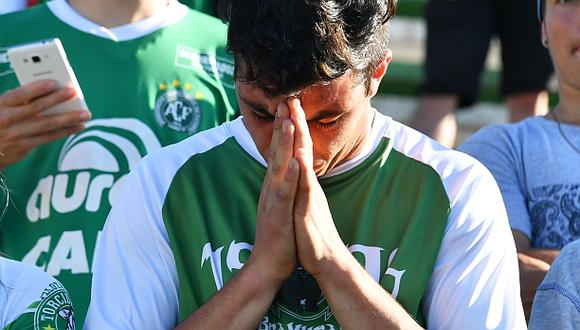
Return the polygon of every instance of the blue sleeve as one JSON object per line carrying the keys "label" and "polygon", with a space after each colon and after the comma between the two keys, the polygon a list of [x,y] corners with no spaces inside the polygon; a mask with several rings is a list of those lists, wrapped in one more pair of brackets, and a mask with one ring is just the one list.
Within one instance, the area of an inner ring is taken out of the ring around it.
{"label": "blue sleeve", "polygon": [[538,289],[533,304],[529,327],[529,329],[578,329],[580,325],[580,242],[579,240],[565,247],[550,269],[546,277]]}

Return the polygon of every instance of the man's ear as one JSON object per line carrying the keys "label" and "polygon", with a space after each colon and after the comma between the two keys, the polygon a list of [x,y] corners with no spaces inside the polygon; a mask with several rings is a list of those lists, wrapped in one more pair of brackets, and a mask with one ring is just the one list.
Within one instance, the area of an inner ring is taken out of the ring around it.
{"label": "man's ear", "polygon": [[387,71],[387,69],[392,59],[392,51],[389,49],[387,49],[382,60],[377,67],[371,74],[371,79],[369,89],[369,96],[372,97],[377,93],[380,83]]}

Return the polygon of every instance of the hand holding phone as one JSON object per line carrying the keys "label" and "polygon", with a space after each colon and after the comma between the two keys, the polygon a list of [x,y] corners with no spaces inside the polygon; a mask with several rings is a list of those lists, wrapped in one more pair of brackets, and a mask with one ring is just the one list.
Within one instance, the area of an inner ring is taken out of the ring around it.
{"label": "hand holding phone", "polygon": [[82,93],[59,40],[55,39],[13,47],[8,50],[8,56],[22,86],[6,92],[0,95],[0,170],[5,166],[16,163],[28,155],[30,151],[39,146],[78,132],[84,129],[84,123],[90,119],[91,115],[86,106]]}
{"label": "hand holding phone", "polygon": [[7,54],[12,66],[21,85],[25,85],[37,81],[49,79],[57,81],[57,86],[61,88],[71,86],[76,91],[76,95],[72,98],[46,109],[42,114],[51,115],[84,109],[88,111],[83,94],[75,75],[69,63],[64,49],[60,40],[56,38],[11,47],[8,49]]}
{"label": "hand holding phone", "polygon": [[61,113],[47,116],[42,114],[46,109],[75,97],[76,93],[73,88],[58,88],[58,82],[51,80],[42,80],[10,90],[0,95],[0,170],[6,166],[13,164],[21,160],[36,147],[78,132],[84,129],[84,123],[91,118],[90,112],[84,110]]}

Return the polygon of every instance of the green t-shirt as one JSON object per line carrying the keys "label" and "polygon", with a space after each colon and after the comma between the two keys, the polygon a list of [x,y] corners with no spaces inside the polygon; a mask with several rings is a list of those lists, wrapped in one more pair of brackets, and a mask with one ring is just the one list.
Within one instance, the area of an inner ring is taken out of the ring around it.
{"label": "green t-shirt", "polygon": [[[525,325],[519,294],[518,275],[515,248],[499,192],[490,174],[474,160],[456,151],[447,150],[421,134],[376,113],[367,143],[358,156],[334,169],[319,180],[329,204],[335,225],[344,243],[373,279],[392,295],[420,325],[436,329],[500,328],[515,329]],[[111,212],[96,252],[93,285],[93,298],[87,319],[88,329],[99,329],[112,324],[125,328],[171,329],[204,304],[241,269],[249,256],[254,242],[256,213],[266,166],[242,120],[237,119],[148,156],[127,178],[120,199]],[[284,285],[259,326],[260,329],[338,329],[339,324],[315,281],[300,269]]]}
{"label": "green t-shirt", "polygon": [[47,274],[34,267],[1,257],[0,258],[0,329],[5,330],[75,330],[75,317],[72,302],[66,290],[63,285]]}
{"label": "green t-shirt", "polygon": [[[78,319],[81,323],[89,303],[93,253],[97,238],[126,173],[146,154],[165,145],[173,144],[195,133],[232,119],[236,115],[235,92],[233,84],[233,63],[225,48],[226,27],[216,18],[190,10],[177,2],[169,6],[165,12],[138,23],[114,29],[100,28],[75,12],[64,0],[55,0],[28,10],[3,16],[0,20],[0,47],[56,37],[61,39],[93,117],[84,131],[69,137],[37,148],[21,161],[4,169],[4,174],[12,191],[12,203],[1,224],[0,249],[10,257],[39,266],[67,286],[78,312]],[[0,66],[0,92],[19,86],[17,80],[6,63]]]}

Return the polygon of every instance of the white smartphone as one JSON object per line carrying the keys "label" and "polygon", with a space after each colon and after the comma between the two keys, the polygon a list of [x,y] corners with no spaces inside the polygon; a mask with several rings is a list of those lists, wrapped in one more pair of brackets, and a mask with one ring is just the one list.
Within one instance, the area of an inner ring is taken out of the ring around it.
{"label": "white smartphone", "polygon": [[61,42],[58,38],[56,38],[10,47],[7,52],[8,57],[19,81],[20,85],[24,85],[36,81],[46,79],[51,79],[58,82],[59,87],[73,86],[76,90],[76,95],[74,98],[61,103],[47,109],[42,114],[51,115],[84,109],[88,111],[83,95],[73,70],[70,65]]}

